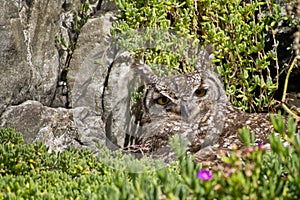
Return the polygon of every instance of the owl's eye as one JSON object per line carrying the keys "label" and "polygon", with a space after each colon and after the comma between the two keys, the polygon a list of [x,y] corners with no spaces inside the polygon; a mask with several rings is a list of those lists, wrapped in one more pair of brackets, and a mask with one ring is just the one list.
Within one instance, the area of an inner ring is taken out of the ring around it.
{"label": "owl's eye", "polygon": [[170,102],[170,99],[164,96],[162,97],[161,97],[157,99],[156,98],[156,103],[160,105],[165,105]]}
{"label": "owl's eye", "polygon": [[194,92],[195,96],[200,97],[202,97],[206,95],[207,90],[203,88],[200,88],[198,89]]}

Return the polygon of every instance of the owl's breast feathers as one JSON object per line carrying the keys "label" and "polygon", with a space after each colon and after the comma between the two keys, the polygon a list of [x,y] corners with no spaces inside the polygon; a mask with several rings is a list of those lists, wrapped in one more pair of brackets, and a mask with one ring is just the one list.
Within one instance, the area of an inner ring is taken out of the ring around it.
{"label": "owl's breast feathers", "polygon": [[[253,142],[257,143],[259,142],[266,143],[268,140],[268,135],[273,131],[273,127],[270,120],[270,115],[267,113],[254,113],[250,114],[239,110],[239,109],[235,108],[232,106],[228,106],[223,130],[220,138],[230,138],[236,136],[235,138],[239,140],[238,144],[234,144],[238,146],[242,145],[238,135],[238,129],[245,127],[249,129],[250,131],[251,132],[255,134],[255,141]],[[237,140],[231,140],[232,144],[233,143],[237,142]]]}
{"label": "owl's breast feathers", "polygon": [[[238,129],[245,127],[250,129],[250,132],[255,134],[255,143],[259,142],[264,144],[268,143],[268,135],[272,132],[273,128],[271,123],[269,114],[265,113],[257,113],[251,114],[243,112],[233,107],[230,103],[224,107],[225,111],[224,122],[221,123],[224,128],[217,129],[221,133],[208,133],[213,130],[215,130],[208,126],[204,130],[205,126],[193,126],[195,127],[187,126],[185,127],[182,122],[176,121],[164,121],[156,124],[159,125],[154,127],[149,123],[145,123],[144,127],[145,134],[138,140],[138,144],[144,146],[139,151],[143,150],[143,155],[150,155],[154,157],[169,158],[172,150],[171,149],[168,142],[169,138],[176,134],[187,138],[187,139],[193,138],[193,140],[189,145],[187,150],[192,153],[195,153],[195,160],[205,166],[211,166],[222,163],[221,155],[228,155],[232,149],[238,149],[244,146],[238,133]],[[203,138],[212,138],[209,145],[203,145]],[[216,126],[217,123],[210,123],[210,125]],[[193,135],[190,138],[189,135]]]}
{"label": "owl's breast feathers", "polygon": [[228,156],[230,152],[234,149],[243,149],[244,146],[238,133],[238,129],[245,127],[249,129],[250,133],[254,133],[255,139],[254,143],[268,144],[268,140],[269,134],[273,131],[273,127],[270,120],[270,115],[266,113],[256,113],[250,114],[239,110],[230,105],[228,105],[226,112],[226,116],[223,130],[219,137],[218,141],[210,146],[204,148],[195,153],[195,160],[200,163],[204,166],[210,167],[218,165],[223,164],[222,160],[222,156]]}

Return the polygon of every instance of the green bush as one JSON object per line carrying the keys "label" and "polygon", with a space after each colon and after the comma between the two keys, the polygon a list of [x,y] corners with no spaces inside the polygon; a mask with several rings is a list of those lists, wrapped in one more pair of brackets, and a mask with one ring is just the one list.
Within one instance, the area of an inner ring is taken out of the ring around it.
{"label": "green bush", "polygon": [[[121,49],[129,51],[135,56],[139,58],[143,58],[144,62],[152,66],[154,71],[159,75],[170,74],[178,72],[183,72],[192,71],[196,62],[195,58],[199,41],[197,37],[197,23],[196,8],[189,5],[184,2],[176,1],[170,0],[172,1],[138,1],[116,0],[116,4],[122,12],[118,15],[119,19],[117,23],[113,24],[112,34],[116,39]],[[163,66],[169,66],[166,68]]]}
{"label": "green bush", "polygon": [[[230,157],[224,157],[224,166],[209,171],[202,169],[201,164],[193,163],[193,156],[188,156],[183,152],[185,148],[178,148],[178,139],[173,142],[176,151],[179,156],[179,160],[161,168],[160,162],[145,158],[137,161],[128,155],[123,155],[119,152],[111,152],[102,145],[99,145],[99,156],[94,156],[90,150],[79,150],[72,148],[57,154],[48,152],[48,148],[41,143],[27,144],[21,144],[21,134],[15,132],[11,129],[2,129],[0,137],[1,142],[0,147],[0,199],[136,199],[300,199],[300,135],[295,133],[296,124],[290,119],[286,128],[282,119],[273,117],[272,122],[280,135],[270,134],[271,150],[267,150],[262,146],[249,146],[244,149],[233,151]],[[199,176],[198,173],[209,173],[209,176]],[[11,137],[8,143],[7,136]]]}
{"label": "green bush", "polygon": [[[204,38],[206,43],[211,43],[216,47],[214,52],[215,58],[213,61],[217,64],[219,73],[224,79],[226,86],[226,90],[230,98],[232,103],[236,106],[249,111],[263,110],[270,107],[274,103],[273,98],[274,93],[278,87],[278,81],[279,71],[277,52],[275,28],[279,21],[288,20],[282,17],[280,11],[280,6],[268,0],[242,1],[231,1],[216,0],[214,1],[203,1],[200,6],[205,8],[202,12],[202,38]],[[266,38],[271,36],[274,41],[274,47],[270,50],[265,49]],[[270,74],[272,70],[277,72],[276,76]]]}
{"label": "green bush", "polygon": [[[118,40],[120,47],[130,51],[136,57],[143,58],[146,63],[152,66],[157,74],[169,74],[173,71],[185,72],[194,70],[196,52],[192,50],[197,48],[198,43],[204,46],[212,44],[214,57],[212,61],[216,64],[218,72],[222,77],[226,86],[226,90],[232,103],[236,106],[246,111],[265,111],[274,107],[275,103],[273,97],[279,86],[279,75],[281,75],[277,53],[278,43],[277,38],[278,27],[283,24],[294,28],[299,23],[293,18],[282,14],[280,5],[271,0],[238,1],[234,0],[211,0],[207,1],[173,0],[154,0],[142,1],[114,0],[121,11],[118,22],[114,24],[113,34]],[[266,46],[267,39],[271,41],[273,46],[270,50]],[[168,67],[164,70],[156,66],[160,64]]]}

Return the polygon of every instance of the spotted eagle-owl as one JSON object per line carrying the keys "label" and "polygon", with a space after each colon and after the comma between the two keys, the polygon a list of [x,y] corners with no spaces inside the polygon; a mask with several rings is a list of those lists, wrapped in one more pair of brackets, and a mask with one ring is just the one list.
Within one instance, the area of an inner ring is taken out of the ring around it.
{"label": "spotted eagle-owl", "polygon": [[174,76],[159,77],[154,74],[149,67],[143,64],[137,66],[141,72],[146,84],[143,100],[143,117],[142,121],[143,127],[143,132],[138,141],[139,147],[143,154],[163,158],[168,161],[173,160],[175,155],[169,145],[169,138],[176,134],[180,138],[185,139],[188,143],[187,151],[195,154],[196,161],[200,162],[204,165],[212,165],[220,162],[220,154],[228,152],[235,146],[238,148],[243,146],[238,133],[238,129],[245,126],[255,133],[256,142],[266,143],[269,134],[272,128],[268,114],[249,114],[241,111],[233,107],[228,100],[222,83],[215,73],[211,69],[211,65],[208,59],[208,53],[202,53],[196,66],[196,70],[190,73],[174,75]]}

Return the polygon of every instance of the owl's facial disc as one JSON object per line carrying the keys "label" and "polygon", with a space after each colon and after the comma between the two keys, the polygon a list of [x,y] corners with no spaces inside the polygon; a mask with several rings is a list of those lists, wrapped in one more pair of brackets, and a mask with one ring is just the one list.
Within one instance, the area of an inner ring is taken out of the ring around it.
{"label": "owl's facial disc", "polygon": [[157,84],[153,84],[152,91],[149,96],[151,100],[149,99],[148,109],[150,109],[151,116],[154,118],[158,116],[173,119],[181,119],[185,123],[190,124],[199,119],[199,114],[202,107],[200,103],[211,96],[210,91],[211,85],[203,81],[200,77],[194,76],[193,77],[182,75],[180,75],[175,77],[169,78],[160,79]]}
{"label": "owl's facial disc", "polygon": [[198,112],[197,108],[198,106],[196,105],[199,100],[206,96],[208,87],[203,86],[199,86],[194,89],[190,88],[189,93],[182,96],[177,97],[171,93],[165,92],[167,91],[162,91],[154,93],[153,98],[153,102],[163,109],[167,113],[173,116],[174,117],[176,116],[186,122],[190,122],[192,117],[193,120],[194,118],[195,112]]}

